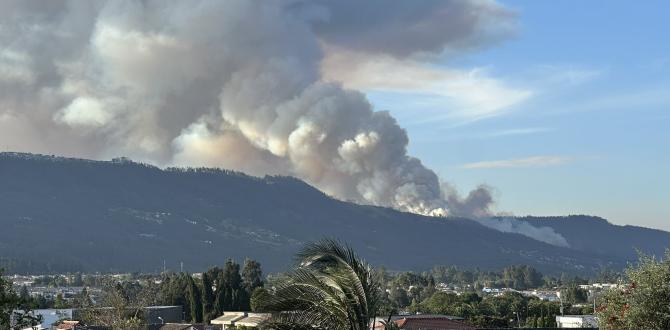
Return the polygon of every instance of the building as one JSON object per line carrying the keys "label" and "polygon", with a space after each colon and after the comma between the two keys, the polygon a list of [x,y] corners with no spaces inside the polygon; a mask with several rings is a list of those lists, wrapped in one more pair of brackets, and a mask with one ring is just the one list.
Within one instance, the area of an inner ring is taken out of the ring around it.
{"label": "building", "polygon": [[166,323],[159,328],[159,330],[206,330],[206,326],[203,324],[199,324],[177,323]]}
{"label": "building", "polygon": [[154,324],[177,323],[181,322],[184,318],[183,306],[150,306],[145,308],[145,312],[144,319],[146,324],[150,325]]}
{"label": "building", "polygon": [[[416,315],[403,315],[391,317],[391,322],[395,322],[401,330],[474,330],[475,328],[463,322],[463,318],[445,315],[438,315],[418,314]],[[384,326],[378,318],[375,324],[375,330],[383,330]]]}
{"label": "building", "polygon": [[597,317],[593,315],[567,315],[563,316],[556,316],[556,323],[558,328],[598,328],[599,324]]}
{"label": "building", "polygon": [[213,325],[219,325],[223,329],[232,328],[237,326],[241,326],[254,328],[259,326],[262,323],[266,321],[270,318],[271,314],[267,313],[236,312],[224,312],[223,315],[218,317],[210,322]]}
{"label": "building", "polygon": [[243,326],[249,328],[249,327],[253,328],[257,328],[261,324],[271,318],[271,314],[267,313],[247,313],[245,317],[234,322],[234,326]]}
{"label": "building", "polygon": [[531,296],[539,298],[541,300],[549,301],[551,302],[560,301],[559,297],[560,293],[559,291],[550,291],[532,290],[529,290],[525,291],[521,291],[521,293],[525,296],[531,297]]}
{"label": "building", "polygon": [[236,321],[245,317],[247,313],[243,312],[224,312],[224,314],[209,322],[213,325],[217,325],[221,326],[222,329],[233,327],[235,321]]}
{"label": "building", "polygon": [[61,323],[56,326],[56,329],[61,330],[75,330],[80,323],[80,321],[64,320]]}

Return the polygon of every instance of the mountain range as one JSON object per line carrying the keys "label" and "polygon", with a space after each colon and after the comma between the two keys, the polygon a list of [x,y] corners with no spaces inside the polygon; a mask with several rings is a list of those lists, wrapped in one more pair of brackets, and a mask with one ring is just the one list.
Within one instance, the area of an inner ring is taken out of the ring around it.
{"label": "mountain range", "polygon": [[659,255],[670,245],[670,232],[639,227],[614,225],[601,218],[589,216],[543,217],[515,217],[512,221],[552,230],[566,239],[568,246],[551,245],[517,233],[501,232],[469,219],[428,217],[380,207],[360,205],[332,198],[302,181],[291,177],[268,176],[261,178],[226,170],[206,168],[161,168],[120,158],[108,162],[21,153],[0,153],[0,266],[17,273],[87,271],[161,271],[164,266],[172,270],[200,271],[210,266],[221,265],[228,257],[241,261],[248,257],[260,261],[265,271],[282,271],[292,266],[292,256],[304,243],[326,237],[336,238],[349,244],[373,265],[382,265],[391,270],[425,270],[437,265],[454,265],[465,268],[497,269],[514,264],[528,264],[546,273],[592,274],[603,268],[618,270],[636,259],[636,249],[645,253]]}

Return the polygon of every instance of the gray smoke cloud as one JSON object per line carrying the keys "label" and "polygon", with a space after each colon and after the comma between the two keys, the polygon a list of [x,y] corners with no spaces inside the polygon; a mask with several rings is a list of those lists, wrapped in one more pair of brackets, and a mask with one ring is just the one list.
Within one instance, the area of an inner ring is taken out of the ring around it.
{"label": "gray smoke cloud", "polygon": [[538,227],[534,226],[527,222],[518,220],[512,217],[491,217],[491,210],[487,207],[494,203],[492,192],[492,188],[482,185],[471,191],[464,197],[460,197],[460,194],[452,187],[444,182],[442,189],[449,206],[449,211],[450,215],[465,217],[472,219],[485,226],[492,229],[507,233],[514,233],[529,237],[542,242],[561,247],[570,247],[567,239],[552,228],[544,226]]}
{"label": "gray smoke cloud", "polygon": [[342,51],[364,54],[428,60],[433,56],[483,47],[506,37],[514,24],[514,15],[497,3],[485,0],[469,1],[262,1],[248,0],[167,2],[159,1],[35,1],[11,0],[0,3],[0,148],[101,159],[121,155],[161,165],[221,166],[254,174],[280,174],[297,176],[338,198],[429,215],[464,215],[478,217],[488,214],[493,199],[485,188],[478,188],[462,200],[452,189],[444,189],[435,173],[407,154],[408,135],[387,112],[375,111],[361,92],[342,88],[340,84],[323,82],[319,66],[328,53]]}
{"label": "gray smoke cloud", "polygon": [[557,232],[552,228],[544,226],[540,227],[533,226],[527,222],[518,220],[513,218],[493,218],[487,217],[485,218],[475,218],[476,221],[485,226],[506,233],[514,233],[523,235],[545,243],[561,247],[568,247],[570,246],[566,238]]}

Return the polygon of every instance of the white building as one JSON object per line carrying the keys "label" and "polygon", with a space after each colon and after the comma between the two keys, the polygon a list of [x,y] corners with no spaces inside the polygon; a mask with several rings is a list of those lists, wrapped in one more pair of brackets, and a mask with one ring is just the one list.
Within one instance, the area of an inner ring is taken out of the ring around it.
{"label": "white building", "polygon": [[237,326],[241,326],[255,328],[265,321],[269,319],[271,315],[268,313],[235,312],[224,312],[223,315],[211,321],[211,325],[220,325],[224,329],[228,329],[233,328]]}
{"label": "white building", "polygon": [[598,328],[599,324],[597,317],[593,315],[567,315],[563,316],[556,316],[556,323],[558,328]]}
{"label": "white building", "polygon": [[210,323],[214,325],[220,325],[224,329],[234,327],[234,322],[238,320],[242,319],[246,317],[246,312],[224,312],[224,314],[214,319]]}

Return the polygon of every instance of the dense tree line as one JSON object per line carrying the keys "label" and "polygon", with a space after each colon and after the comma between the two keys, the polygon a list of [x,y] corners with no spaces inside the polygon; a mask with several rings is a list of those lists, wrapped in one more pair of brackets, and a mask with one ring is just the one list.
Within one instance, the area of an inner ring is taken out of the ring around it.
{"label": "dense tree line", "polygon": [[470,293],[458,295],[451,293],[437,292],[419,304],[411,306],[411,312],[451,315],[463,317],[470,324],[480,327],[515,327],[519,326],[530,327],[555,327],[555,316],[560,314],[560,307],[558,302],[543,301],[534,297],[526,297],[516,292],[509,292],[499,296],[481,296],[475,293]]}
{"label": "dense tree line", "polygon": [[0,268],[4,269],[6,273],[13,274],[57,274],[77,272],[82,271],[83,267],[79,264],[62,262],[42,262],[31,259],[0,257]]}
{"label": "dense tree line", "polygon": [[33,286],[60,287],[73,286],[77,287],[84,286],[100,286],[101,282],[94,282],[94,276],[86,276],[86,283],[84,280],[84,275],[80,272],[76,272],[78,273],[63,275],[45,275],[37,277],[33,281]]}
{"label": "dense tree line", "polygon": [[201,278],[195,278],[185,273],[177,273],[165,274],[162,279],[159,292],[160,303],[167,305],[179,305],[184,306],[186,320],[199,323],[208,321],[219,316],[225,311],[247,311],[251,309],[251,299],[255,289],[264,287],[261,266],[257,261],[247,259],[241,270],[239,264],[230,258],[222,268],[214,267],[203,273]]}
{"label": "dense tree line", "polygon": [[560,314],[560,302],[543,301],[534,297],[527,297],[515,292],[508,292],[500,296],[485,295],[481,292],[483,287],[500,288],[511,288],[516,290],[539,289],[555,290],[559,287],[562,294],[565,314],[593,314],[593,307],[581,307],[572,305],[586,302],[589,294],[577,285],[589,282],[581,278],[564,275],[559,277],[545,276],[530,266],[509,266],[500,271],[462,270],[455,267],[440,266],[424,273],[406,272],[391,274],[382,268],[378,273],[383,291],[380,299],[379,310],[380,315],[390,315],[403,312],[414,313],[444,314],[462,317],[474,325],[484,327],[526,326],[531,327],[552,327],[555,322],[555,316]]}
{"label": "dense tree line", "polygon": [[[464,286],[469,285],[476,289],[481,289],[485,287],[498,288],[512,288],[518,290],[525,290],[531,288],[539,288],[543,287],[548,288],[559,286],[586,284],[590,282],[589,279],[582,278],[563,273],[559,277],[544,275],[532,267],[525,265],[513,265],[505,268],[501,271],[486,271],[478,269],[471,270],[465,269],[460,269],[455,266],[436,266],[430,271],[423,274],[423,277],[430,275],[439,283]],[[591,282],[611,282],[615,281],[618,274],[605,269],[591,279]]]}

